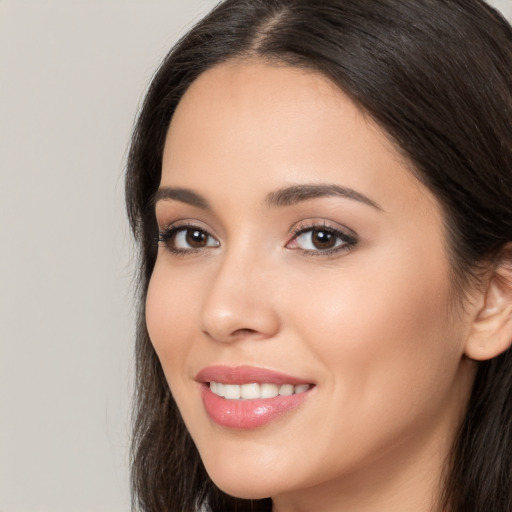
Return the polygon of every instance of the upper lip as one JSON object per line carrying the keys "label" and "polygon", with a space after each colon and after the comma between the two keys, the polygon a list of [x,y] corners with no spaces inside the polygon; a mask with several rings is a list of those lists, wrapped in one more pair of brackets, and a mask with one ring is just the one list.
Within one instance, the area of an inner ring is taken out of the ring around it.
{"label": "upper lip", "polygon": [[296,385],[305,384],[311,384],[311,381],[264,368],[248,366],[210,366],[200,370],[196,376],[195,380],[199,382],[218,382],[226,384],[272,383],[277,385],[288,384]]}

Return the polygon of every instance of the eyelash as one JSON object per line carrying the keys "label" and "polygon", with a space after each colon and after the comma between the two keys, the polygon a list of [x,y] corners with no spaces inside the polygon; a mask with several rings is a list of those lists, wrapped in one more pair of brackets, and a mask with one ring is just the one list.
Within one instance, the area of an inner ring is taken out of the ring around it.
{"label": "eyelash", "polygon": [[[291,238],[287,245],[295,241],[302,235],[309,232],[324,232],[335,237],[336,239],[341,240],[341,244],[329,249],[322,250],[320,249],[316,250],[302,249],[304,256],[321,257],[327,257],[342,252],[351,250],[358,242],[357,237],[335,228],[329,226],[325,223],[300,224],[290,232]],[[194,230],[202,233],[209,238],[216,240],[208,231],[193,224],[178,224],[169,226],[158,232],[157,242],[164,245],[173,255],[180,256],[184,256],[196,254],[207,248],[216,246],[208,246],[197,248],[193,248],[183,249],[174,247],[172,243],[177,235],[183,231]],[[217,240],[217,247],[221,244]]]}
{"label": "eyelash", "polygon": [[184,231],[193,230],[201,232],[209,238],[215,238],[207,232],[208,231],[193,224],[178,224],[174,225],[171,225],[159,231],[157,242],[164,245],[174,256],[183,256],[195,254],[205,249],[205,247],[184,249],[174,247],[172,243],[174,240],[177,234]]}
{"label": "eyelash", "polygon": [[348,233],[332,227],[323,222],[324,223],[302,223],[295,227],[291,232],[292,237],[289,243],[296,240],[303,234],[314,231],[327,233],[342,241],[343,243],[330,249],[320,250],[311,250],[303,249],[303,256],[320,257],[326,257],[334,255],[341,252],[345,252],[350,250],[358,244],[358,238],[354,235],[349,235]]}

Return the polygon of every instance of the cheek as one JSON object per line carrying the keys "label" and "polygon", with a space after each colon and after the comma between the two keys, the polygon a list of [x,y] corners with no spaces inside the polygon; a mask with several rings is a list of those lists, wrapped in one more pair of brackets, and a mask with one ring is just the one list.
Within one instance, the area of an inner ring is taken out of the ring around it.
{"label": "cheek", "polygon": [[[395,413],[411,414],[415,407],[430,407],[429,400],[446,394],[457,371],[463,351],[463,330],[449,313],[451,292],[447,267],[416,265],[423,260],[413,258],[414,267],[405,260],[387,264],[380,260],[387,272],[380,272],[377,266],[368,272],[368,265],[361,265],[363,272],[355,268],[343,271],[343,279],[332,278],[309,288],[307,302],[301,306],[296,298],[288,314],[293,315],[297,334],[308,343],[315,356],[328,371],[327,377],[344,406],[357,408],[376,419],[387,410],[394,409]],[[290,297],[298,297],[298,291],[291,290]]]}
{"label": "cheek", "polygon": [[146,324],[151,341],[161,363],[169,384],[179,376],[184,376],[185,368],[183,364],[192,345],[190,341],[192,334],[191,329],[194,324],[191,318],[197,298],[193,292],[195,288],[193,283],[181,283],[178,276],[166,270],[164,265],[157,260],[149,285],[146,301]]}

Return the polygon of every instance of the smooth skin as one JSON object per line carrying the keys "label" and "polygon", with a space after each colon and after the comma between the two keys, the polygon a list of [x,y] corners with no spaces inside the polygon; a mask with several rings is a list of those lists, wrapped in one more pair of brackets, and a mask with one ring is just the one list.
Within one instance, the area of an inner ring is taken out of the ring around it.
{"label": "smooth skin", "polygon": [[[467,403],[476,366],[465,355],[486,359],[507,348],[506,334],[492,343],[487,343],[506,295],[491,275],[485,285],[471,290],[471,300],[462,308],[453,286],[441,208],[434,196],[419,182],[382,130],[330,81],[318,73],[246,59],[224,63],[202,74],[186,92],[171,122],[164,149],[161,189],[182,191],[157,201],[156,214],[162,237],[147,297],[147,327],[174,397],[211,478],[225,492],[243,498],[272,497],[275,512],[401,512],[437,510],[442,470]],[[213,365],[258,366],[305,379],[315,385],[304,404],[262,427],[246,430],[224,428],[212,422],[205,412],[195,377],[202,368]],[[291,187],[298,193],[279,196],[278,191]]]}

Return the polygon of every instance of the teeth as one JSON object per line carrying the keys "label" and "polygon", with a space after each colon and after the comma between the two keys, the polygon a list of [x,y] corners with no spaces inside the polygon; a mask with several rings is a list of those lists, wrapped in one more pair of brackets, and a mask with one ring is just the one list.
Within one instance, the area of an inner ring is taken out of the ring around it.
{"label": "teeth", "polygon": [[277,385],[268,383],[265,383],[260,385],[261,391],[261,398],[273,398],[279,395],[279,390]]}
{"label": "teeth", "polygon": [[294,386],[290,384],[283,384],[279,389],[279,395],[282,396],[289,396],[294,394]]}
{"label": "teeth", "polygon": [[224,397],[227,399],[240,399],[241,393],[241,387],[242,386],[238,385],[225,384],[224,387]]}
{"label": "teeth", "polygon": [[225,393],[225,385],[221,383],[214,382],[210,382],[210,387],[213,393],[219,396],[224,397]]}
{"label": "teeth", "polygon": [[256,399],[260,397],[260,385],[256,383],[252,383],[254,384],[244,384],[240,386],[241,391],[240,392],[240,397],[243,399]]}
{"label": "teeth", "polygon": [[[294,387],[294,394],[296,394],[304,392],[308,390],[309,390],[310,386],[308,384],[304,384],[302,385],[298,385]],[[222,384],[218,384],[221,386],[222,386]]]}
{"label": "teeth", "polygon": [[258,384],[254,383],[239,385],[235,384],[226,384],[215,382],[210,382],[210,390],[215,394],[228,400],[247,399],[273,398],[278,396],[288,396],[308,391],[311,386],[307,384],[298,385],[286,384],[279,386],[275,384],[267,383]]}

